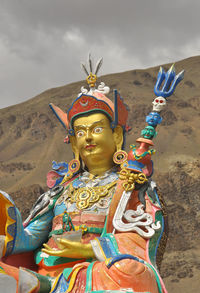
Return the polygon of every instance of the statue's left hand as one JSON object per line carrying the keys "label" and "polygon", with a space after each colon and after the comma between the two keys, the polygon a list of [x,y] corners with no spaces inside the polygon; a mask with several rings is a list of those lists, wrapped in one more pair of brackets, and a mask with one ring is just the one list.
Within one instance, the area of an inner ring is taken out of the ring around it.
{"label": "statue's left hand", "polygon": [[86,244],[84,244],[80,242],[71,241],[64,239],[58,238],[57,240],[60,250],[56,250],[51,248],[46,244],[43,244],[44,247],[46,247],[42,249],[42,251],[50,255],[61,257],[78,258],[94,258],[95,256],[93,251],[92,246],[90,243]]}

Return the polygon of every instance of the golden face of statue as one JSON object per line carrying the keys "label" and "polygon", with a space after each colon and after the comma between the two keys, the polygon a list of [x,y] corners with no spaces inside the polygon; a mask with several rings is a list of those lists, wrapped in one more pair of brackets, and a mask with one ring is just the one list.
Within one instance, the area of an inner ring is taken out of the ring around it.
{"label": "golden face of statue", "polygon": [[87,157],[92,155],[95,156],[104,156],[111,157],[115,151],[115,143],[112,130],[110,127],[110,122],[108,118],[104,114],[100,113],[96,113],[90,115],[86,117],[84,116],[77,119],[74,123],[74,127],[77,146],[80,155],[83,160]]}
{"label": "golden face of statue", "polygon": [[110,126],[110,122],[106,115],[102,113],[96,113],[88,116],[84,116],[76,119],[74,123],[75,138],[75,142],[76,150],[78,151],[81,158],[89,170],[98,168],[102,169],[111,168],[113,164],[112,158],[114,153],[116,150],[116,144],[114,136],[114,132],[112,130]]}

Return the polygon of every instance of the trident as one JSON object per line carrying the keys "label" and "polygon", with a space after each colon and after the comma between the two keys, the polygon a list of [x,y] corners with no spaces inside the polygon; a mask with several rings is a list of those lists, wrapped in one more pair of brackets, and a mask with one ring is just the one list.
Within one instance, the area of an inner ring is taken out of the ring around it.
{"label": "trident", "polygon": [[[161,66],[157,77],[157,81],[154,88],[154,92],[156,96],[161,96],[165,98],[166,98],[173,94],[174,91],[179,82],[184,78],[184,70],[183,70],[178,74],[176,75],[174,63],[166,73],[162,67]],[[164,80],[165,80],[163,87],[160,89],[161,86]]]}

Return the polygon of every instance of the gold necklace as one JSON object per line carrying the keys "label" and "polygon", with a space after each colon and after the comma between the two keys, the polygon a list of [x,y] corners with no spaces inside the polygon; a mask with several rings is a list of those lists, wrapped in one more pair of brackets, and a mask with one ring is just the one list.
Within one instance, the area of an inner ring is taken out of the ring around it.
{"label": "gold necklace", "polygon": [[87,208],[95,203],[99,201],[100,198],[107,196],[110,190],[111,189],[116,185],[117,181],[114,181],[104,186],[90,187],[86,187],[78,188],[77,190],[73,189],[74,190],[70,193],[70,197],[71,203],[74,203],[75,202],[78,209],[82,210]]}

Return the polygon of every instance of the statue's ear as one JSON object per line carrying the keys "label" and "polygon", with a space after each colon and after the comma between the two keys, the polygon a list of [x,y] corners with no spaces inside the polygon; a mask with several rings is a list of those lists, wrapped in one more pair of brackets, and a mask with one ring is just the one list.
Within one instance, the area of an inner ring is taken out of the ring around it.
{"label": "statue's ear", "polygon": [[79,152],[77,146],[76,137],[74,136],[70,136],[70,141],[73,153],[74,153],[75,157],[75,159],[79,160]]}
{"label": "statue's ear", "polygon": [[123,141],[123,130],[121,126],[119,125],[117,125],[114,130],[114,133],[113,134],[116,147],[116,151],[118,151],[122,149]]}

